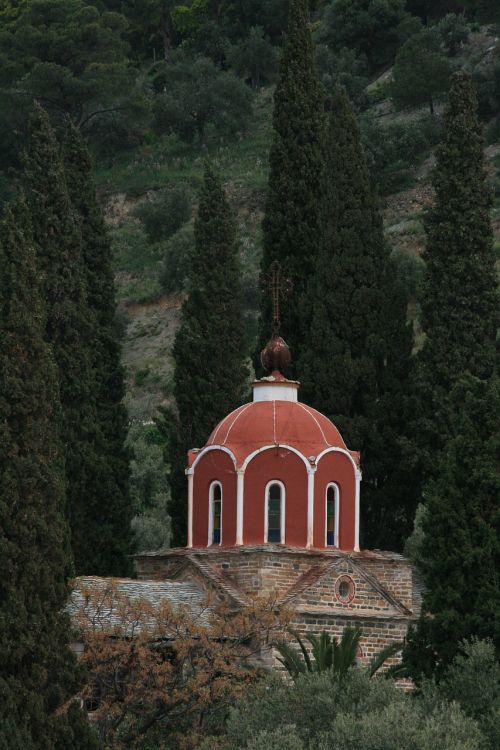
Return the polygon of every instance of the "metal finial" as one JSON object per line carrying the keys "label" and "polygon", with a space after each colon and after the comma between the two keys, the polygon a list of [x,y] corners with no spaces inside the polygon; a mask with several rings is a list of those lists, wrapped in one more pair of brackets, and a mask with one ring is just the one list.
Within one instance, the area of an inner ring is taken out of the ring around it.
{"label": "metal finial", "polygon": [[290,351],[286,343],[279,334],[281,324],[280,313],[280,302],[290,291],[292,287],[291,280],[282,278],[280,263],[276,260],[271,263],[269,268],[269,272],[261,277],[261,283],[263,292],[267,292],[271,295],[272,311],[272,334],[270,340],[261,352],[261,362],[264,368],[271,372],[285,370],[290,365],[291,359]]}
{"label": "metal finial", "polygon": [[280,311],[280,301],[290,293],[292,286],[291,280],[283,278],[279,261],[274,260],[269,267],[269,272],[261,277],[261,285],[264,292],[268,292],[271,296],[272,312],[272,336],[278,335],[281,326]]}

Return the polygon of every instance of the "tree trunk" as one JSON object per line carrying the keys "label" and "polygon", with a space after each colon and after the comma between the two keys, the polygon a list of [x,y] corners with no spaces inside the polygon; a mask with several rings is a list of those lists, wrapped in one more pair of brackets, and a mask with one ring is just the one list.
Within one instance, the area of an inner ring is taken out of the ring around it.
{"label": "tree trunk", "polygon": [[167,62],[172,62],[172,24],[170,10],[167,0],[162,3],[162,8],[160,18],[160,31],[163,43],[164,60]]}

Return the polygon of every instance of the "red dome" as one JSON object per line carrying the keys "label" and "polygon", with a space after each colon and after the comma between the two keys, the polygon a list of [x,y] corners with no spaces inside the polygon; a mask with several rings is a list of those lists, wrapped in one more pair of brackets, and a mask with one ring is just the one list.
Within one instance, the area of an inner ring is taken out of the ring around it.
{"label": "red dome", "polygon": [[223,419],[211,434],[206,445],[223,445],[234,453],[238,466],[254,451],[265,446],[280,444],[295,447],[304,457],[316,456],[328,447],[336,447],[346,450],[346,446],[339,432],[332,422],[319,412],[312,408],[296,401],[273,400],[252,402],[241,406]]}

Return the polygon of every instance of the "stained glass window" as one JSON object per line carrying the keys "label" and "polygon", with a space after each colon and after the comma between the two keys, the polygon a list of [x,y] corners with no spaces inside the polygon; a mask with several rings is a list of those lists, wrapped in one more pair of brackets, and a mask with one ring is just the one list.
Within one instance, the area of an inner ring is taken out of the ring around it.
{"label": "stained glass window", "polygon": [[281,518],[281,510],[282,496],[281,485],[274,483],[270,485],[268,492],[268,522],[267,541],[270,542],[279,543],[282,541]]}
{"label": "stained glass window", "polygon": [[331,486],[327,488],[326,511],[326,546],[335,546],[335,504],[335,488]]}
{"label": "stained glass window", "polygon": [[221,488],[219,484],[213,486],[212,505],[212,519],[213,523],[212,540],[212,544],[220,544],[221,540],[221,515],[222,497]]}

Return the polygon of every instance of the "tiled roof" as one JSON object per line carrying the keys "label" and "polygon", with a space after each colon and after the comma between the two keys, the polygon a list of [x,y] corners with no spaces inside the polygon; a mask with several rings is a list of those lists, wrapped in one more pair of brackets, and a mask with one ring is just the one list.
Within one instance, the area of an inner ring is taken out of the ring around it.
{"label": "tiled roof", "polygon": [[359,561],[370,560],[402,561],[406,559],[403,555],[390,551],[372,550],[346,551],[335,549],[329,550],[321,548],[313,548],[295,547],[284,545],[265,544],[261,545],[244,545],[235,547],[213,546],[205,548],[171,548],[137,554],[136,559],[148,557],[179,557],[206,556],[210,557],[218,555],[236,555],[249,554],[257,552],[302,555],[309,557],[316,557],[320,559],[346,557]]}
{"label": "tiled roof", "polygon": [[329,419],[311,407],[299,402],[272,400],[251,402],[240,407],[223,419],[213,431],[208,439],[206,446],[224,446],[232,451],[239,466],[254,451],[265,446],[274,445],[291,446],[297,449],[306,458],[319,455],[325,449],[335,447],[347,450],[339,431]]}
{"label": "tiled roof", "polygon": [[[90,622],[97,621],[104,627],[125,627],[118,608],[110,606],[110,599],[105,596],[106,592],[115,588],[117,592],[132,601],[145,601],[155,609],[165,600],[175,608],[184,608],[198,621],[206,623],[211,610],[206,601],[206,593],[195,584],[188,582],[183,582],[148,580],[137,580],[122,578],[80,577],[74,580],[74,585],[67,608],[71,618],[75,621],[76,614],[83,611]],[[127,617],[126,629],[141,631],[141,622],[135,621],[131,617]],[[154,624],[154,616],[142,620],[142,625],[150,626]],[[94,602],[94,597],[90,600],[86,595],[87,591],[97,594],[98,606]]]}

